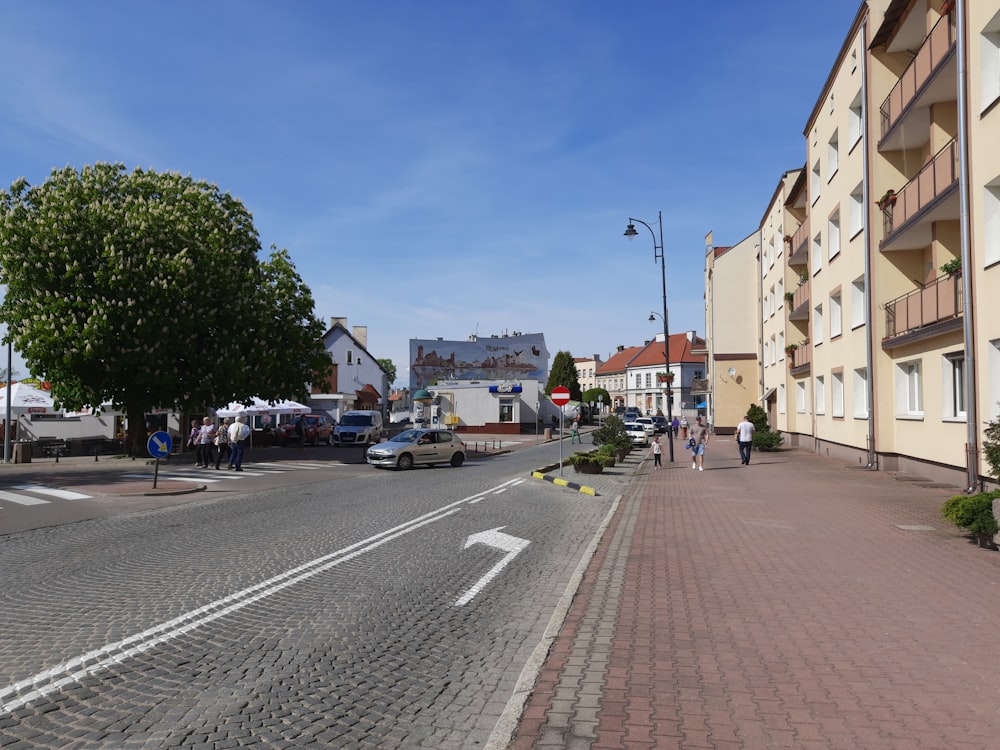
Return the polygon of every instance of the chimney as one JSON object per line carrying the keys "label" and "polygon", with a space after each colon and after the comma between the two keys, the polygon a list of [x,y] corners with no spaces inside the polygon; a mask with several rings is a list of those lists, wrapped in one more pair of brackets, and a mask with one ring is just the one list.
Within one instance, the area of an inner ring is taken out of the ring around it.
{"label": "chimney", "polygon": [[330,322],[331,328],[339,324],[340,325],[346,327],[347,321],[347,317],[331,317]]}
{"label": "chimney", "polygon": [[352,330],[352,334],[356,340],[360,343],[361,346],[367,349],[367,333],[368,329],[367,326],[354,326]]}
{"label": "chimney", "polygon": [[624,351],[624,345],[618,345],[618,347],[616,349],[616,353],[620,353]]}

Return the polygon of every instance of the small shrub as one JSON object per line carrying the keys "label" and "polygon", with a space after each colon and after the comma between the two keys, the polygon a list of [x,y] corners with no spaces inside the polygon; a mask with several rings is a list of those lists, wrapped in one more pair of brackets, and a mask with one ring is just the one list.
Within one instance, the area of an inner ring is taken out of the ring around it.
{"label": "small shrub", "polygon": [[779,431],[763,430],[754,433],[752,440],[752,445],[756,450],[763,451],[775,451],[779,450],[784,438]]}
{"label": "small shrub", "polygon": [[1000,419],[995,419],[990,422],[984,432],[983,449],[984,457],[991,469],[993,479],[1000,480]]}
{"label": "small shrub", "polygon": [[1000,490],[972,495],[958,495],[954,496],[944,503],[941,510],[942,516],[955,525],[966,530],[971,534],[979,538],[981,544],[985,538],[991,539],[1000,529],[992,508],[993,500],[1000,497]]}

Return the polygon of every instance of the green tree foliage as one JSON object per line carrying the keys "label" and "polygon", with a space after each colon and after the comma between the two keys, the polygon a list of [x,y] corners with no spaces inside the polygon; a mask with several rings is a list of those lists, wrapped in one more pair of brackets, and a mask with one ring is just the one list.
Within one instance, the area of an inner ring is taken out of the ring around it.
{"label": "green tree foliage", "polygon": [[329,373],[329,360],[321,346],[322,323],[312,315],[312,295],[297,276],[286,251],[275,251],[264,263],[258,262],[259,240],[250,215],[242,203],[213,185],[174,173],[164,174],[101,163],[89,167],[55,169],[43,184],[32,187],[22,178],[0,194],[0,281],[8,286],[0,316],[30,370],[52,382],[55,400],[70,409],[110,402],[127,413],[129,433],[136,445],[145,444],[144,413],[165,405],[189,412],[257,395],[267,399],[304,398],[307,383]]}
{"label": "green tree foliage", "polygon": [[386,374],[390,389],[395,381],[397,376],[397,369],[391,359],[385,358],[381,358],[376,360]]}
{"label": "green tree foliage", "polygon": [[582,393],[572,355],[566,351],[560,351],[555,355],[545,388],[545,395],[550,396],[553,388],[562,385],[570,390],[570,400],[581,401]]}
{"label": "green tree foliage", "polygon": [[771,431],[766,412],[759,404],[750,404],[747,411],[748,420],[754,425],[755,430],[752,440],[752,445],[755,449],[763,451],[778,451],[783,440],[780,431]]}
{"label": "green tree foliage", "polygon": [[984,432],[983,451],[986,461],[990,467],[994,479],[1000,480],[1000,419],[995,419],[989,422]]}
{"label": "green tree foliage", "polygon": [[610,395],[606,389],[602,388],[591,388],[582,394],[582,401],[588,405],[592,403],[602,405],[606,408],[611,404],[611,400]]}

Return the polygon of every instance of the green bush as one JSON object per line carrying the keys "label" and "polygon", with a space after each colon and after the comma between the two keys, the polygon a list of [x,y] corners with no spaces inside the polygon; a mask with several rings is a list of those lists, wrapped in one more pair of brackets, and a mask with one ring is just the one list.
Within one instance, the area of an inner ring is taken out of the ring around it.
{"label": "green bush", "polygon": [[1000,529],[996,518],[993,513],[992,506],[993,500],[1000,497],[1000,490],[972,495],[957,495],[952,497],[942,505],[941,513],[944,518],[959,527],[978,537],[993,537]]}
{"label": "green bush", "polygon": [[779,431],[764,430],[755,432],[752,439],[752,445],[756,450],[763,451],[778,451],[784,439]]}
{"label": "green bush", "polygon": [[615,466],[616,460],[614,456],[603,454],[598,451],[584,453],[582,452],[575,453],[568,457],[567,461],[575,467],[582,469],[590,469],[592,473],[600,473],[605,468],[609,468]]}
{"label": "green bush", "polygon": [[989,423],[984,433],[983,450],[984,456],[986,461],[991,468],[992,476],[995,480],[1000,480],[1000,419],[995,419]]}
{"label": "green bush", "polygon": [[619,417],[613,415],[606,418],[603,425],[591,433],[592,443],[597,446],[611,445],[618,451],[632,447],[631,439],[625,430],[624,423]]}

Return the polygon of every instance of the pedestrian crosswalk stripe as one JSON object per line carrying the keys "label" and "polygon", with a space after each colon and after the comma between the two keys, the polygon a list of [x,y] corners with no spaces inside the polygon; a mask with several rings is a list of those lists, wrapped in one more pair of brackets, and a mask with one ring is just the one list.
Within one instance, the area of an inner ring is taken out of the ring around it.
{"label": "pedestrian crosswalk stripe", "polygon": [[29,505],[48,504],[50,501],[44,499],[31,497],[26,495],[21,495],[14,493],[0,490],[0,500],[4,500],[21,505]]}
{"label": "pedestrian crosswalk stripe", "polygon": [[47,487],[40,485],[15,485],[15,489],[33,492],[68,500],[87,499],[91,497],[90,495],[72,491]]}

